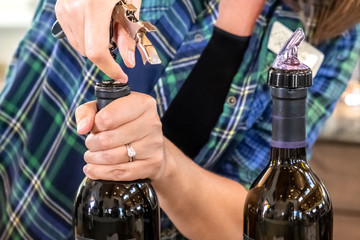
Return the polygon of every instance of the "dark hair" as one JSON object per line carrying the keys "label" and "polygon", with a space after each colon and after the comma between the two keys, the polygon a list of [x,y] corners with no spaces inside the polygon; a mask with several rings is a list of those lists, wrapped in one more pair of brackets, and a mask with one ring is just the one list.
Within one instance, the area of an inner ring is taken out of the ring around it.
{"label": "dark hair", "polygon": [[354,26],[355,25],[360,22],[360,0],[282,0],[300,14],[300,18],[305,26],[305,31],[308,36],[308,41],[314,44],[317,44],[327,39],[335,37]]}

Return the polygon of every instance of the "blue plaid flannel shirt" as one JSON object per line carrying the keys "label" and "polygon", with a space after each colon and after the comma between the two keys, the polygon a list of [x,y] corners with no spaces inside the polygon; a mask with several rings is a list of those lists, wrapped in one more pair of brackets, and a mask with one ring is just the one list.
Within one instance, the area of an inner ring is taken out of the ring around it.
{"label": "blue plaid flannel shirt", "polygon": [[[85,137],[77,135],[74,113],[77,106],[94,99],[94,83],[106,77],[92,63],[79,55],[66,41],[54,39],[51,35],[51,27],[55,19],[54,6],[56,0],[42,0],[38,7],[30,29],[19,45],[7,74],[6,85],[0,96],[0,239],[68,239],[72,237],[71,220],[72,203],[79,184],[84,176],[82,169]],[[301,26],[298,15],[287,8],[280,1],[268,0],[257,22],[242,63],[232,83],[228,95],[233,101],[225,101],[223,112],[212,132],[208,142],[194,160],[198,164],[209,170],[232,179],[248,187],[254,179],[267,164],[269,157],[269,145],[271,134],[271,100],[266,82],[267,72],[276,55],[267,48],[270,31],[274,22],[278,21],[293,30]],[[210,0],[157,0],[151,1],[143,0],[140,18],[151,21],[159,30],[149,37],[159,53],[163,63],[158,66],[143,66],[139,64],[133,69],[126,69],[132,89],[150,94],[157,100],[159,115],[163,115],[193,67],[212,34],[212,29],[218,14],[218,1]],[[333,110],[350,77],[358,55],[360,46],[360,26],[358,25],[339,36],[315,46],[326,55],[316,76],[307,101],[307,135],[309,152],[322,126]],[[162,230],[162,239],[184,239],[163,213]],[[138,53],[136,62],[141,62]]]}

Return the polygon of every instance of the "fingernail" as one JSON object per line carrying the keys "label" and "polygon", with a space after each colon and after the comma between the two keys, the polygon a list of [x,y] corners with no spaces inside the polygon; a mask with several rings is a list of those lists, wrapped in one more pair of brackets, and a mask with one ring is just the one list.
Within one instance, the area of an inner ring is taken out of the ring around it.
{"label": "fingernail", "polygon": [[89,122],[89,117],[87,117],[79,121],[79,123],[77,125],[77,131],[80,132]]}
{"label": "fingernail", "polygon": [[128,52],[128,60],[131,65],[134,66],[135,64],[134,52],[130,50]]}

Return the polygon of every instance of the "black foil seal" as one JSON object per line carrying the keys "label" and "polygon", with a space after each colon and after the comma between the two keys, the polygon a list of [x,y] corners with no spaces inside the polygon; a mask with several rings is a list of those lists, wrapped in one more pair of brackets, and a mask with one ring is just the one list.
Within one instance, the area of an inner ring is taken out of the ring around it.
{"label": "black foil seal", "polygon": [[98,111],[99,111],[107,105],[113,101],[119,98],[126,96],[130,94],[130,89],[128,84],[126,83],[120,83],[112,81],[101,81],[103,82],[98,82],[95,87],[96,104],[97,106]]}

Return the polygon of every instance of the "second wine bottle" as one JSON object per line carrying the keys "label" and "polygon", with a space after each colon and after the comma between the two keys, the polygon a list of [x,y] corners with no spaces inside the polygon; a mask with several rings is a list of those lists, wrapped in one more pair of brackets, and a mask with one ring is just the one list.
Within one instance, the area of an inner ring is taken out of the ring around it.
{"label": "second wine bottle", "polygon": [[306,159],[306,136],[305,125],[307,88],[312,85],[312,72],[310,68],[300,62],[297,57],[297,47],[305,37],[302,30],[298,29],[291,37],[280,52],[268,74],[268,84],[270,85],[273,102],[271,154],[269,165],[254,182],[249,191],[244,205],[244,240],[331,240],[333,220],[332,206],[328,192],[322,182],[311,169]]}

